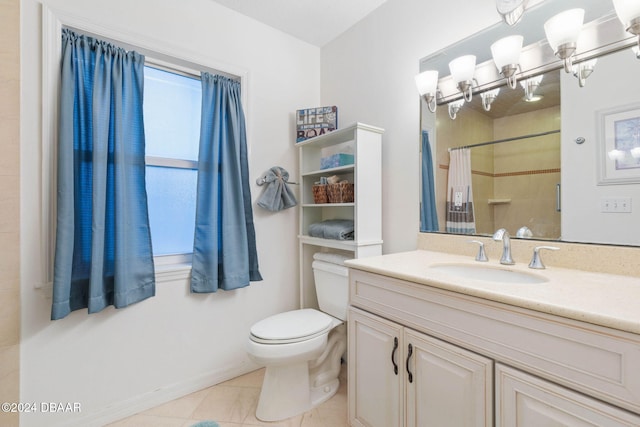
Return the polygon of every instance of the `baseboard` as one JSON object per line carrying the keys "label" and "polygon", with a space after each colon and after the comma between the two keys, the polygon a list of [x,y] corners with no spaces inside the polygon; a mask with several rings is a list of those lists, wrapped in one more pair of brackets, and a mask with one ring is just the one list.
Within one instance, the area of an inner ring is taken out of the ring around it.
{"label": "baseboard", "polygon": [[259,367],[246,360],[242,360],[239,364],[225,367],[170,385],[152,391],[108,406],[99,411],[91,413],[84,413],[79,416],[51,427],[99,427],[103,426],[163,404],[173,400],[237,377],[253,371]]}

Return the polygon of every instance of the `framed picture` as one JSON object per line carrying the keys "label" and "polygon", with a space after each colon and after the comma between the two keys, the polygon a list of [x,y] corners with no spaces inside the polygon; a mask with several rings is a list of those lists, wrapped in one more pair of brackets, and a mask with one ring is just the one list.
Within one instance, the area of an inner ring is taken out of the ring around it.
{"label": "framed picture", "polygon": [[623,184],[640,183],[640,103],[639,103],[596,112],[596,124],[599,129],[598,136],[598,185]]}

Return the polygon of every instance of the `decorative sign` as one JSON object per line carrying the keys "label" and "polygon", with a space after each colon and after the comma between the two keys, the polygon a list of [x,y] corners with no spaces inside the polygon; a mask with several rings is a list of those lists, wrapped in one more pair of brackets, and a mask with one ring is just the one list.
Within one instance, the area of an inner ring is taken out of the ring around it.
{"label": "decorative sign", "polygon": [[327,106],[307,109],[297,110],[296,115],[296,123],[297,129],[296,144],[310,138],[315,137],[333,131],[337,129],[337,106]]}

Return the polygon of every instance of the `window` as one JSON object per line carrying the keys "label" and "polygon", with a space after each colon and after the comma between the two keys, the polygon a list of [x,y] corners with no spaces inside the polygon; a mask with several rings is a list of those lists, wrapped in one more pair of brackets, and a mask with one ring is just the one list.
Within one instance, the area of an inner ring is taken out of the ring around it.
{"label": "window", "polygon": [[[199,124],[201,112],[201,70],[223,75],[242,81],[246,78],[247,70],[207,59],[208,55],[190,54],[181,48],[163,43],[156,39],[87,21],[69,13],[42,5],[42,107],[41,140],[39,146],[32,149],[41,153],[41,180],[32,182],[30,188],[40,188],[40,203],[39,220],[42,239],[47,242],[41,246],[37,255],[39,278],[36,287],[40,289],[51,289],[53,278],[56,235],[57,142],[61,49],[61,28],[81,29],[91,35],[145,55],[146,66],[144,117],[147,149],[147,186],[153,247],[156,265],[190,264],[195,222],[195,199],[197,180],[197,154],[199,143]],[[181,136],[170,142],[173,137],[156,139],[157,134],[164,135],[156,129],[167,128],[165,121],[171,119],[191,131],[178,132]],[[174,268],[156,269],[156,276],[170,280],[187,278],[187,265]],[[169,88],[181,86],[183,94],[191,92],[191,101],[177,100]],[[241,95],[243,105],[247,105],[248,97],[245,89]],[[176,186],[172,188],[163,183],[162,178],[171,181]],[[186,149],[189,155],[175,154],[178,149]],[[186,127],[185,116],[194,121]],[[151,102],[155,97],[161,103]],[[166,118],[161,117],[162,108]]]}
{"label": "window", "polygon": [[[199,139],[201,111],[201,84],[198,78],[164,70],[150,66],[145,66],[144,97],[144,120],[146,144],[146,179],[150,226],[154,257],[163,256],[172,262],[187,262],[192,251],[194,231]],[[168,255],[183,255],[178,257]]]}

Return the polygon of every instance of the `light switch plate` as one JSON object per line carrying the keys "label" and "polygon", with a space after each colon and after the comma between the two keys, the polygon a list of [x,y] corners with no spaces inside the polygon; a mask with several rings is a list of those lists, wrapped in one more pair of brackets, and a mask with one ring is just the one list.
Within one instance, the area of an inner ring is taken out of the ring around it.
{"label": "light switch plate", "polygon": [[601,199],[601,212],[606,213],[632,213],[631,202],[631,197],[608,197]]}

